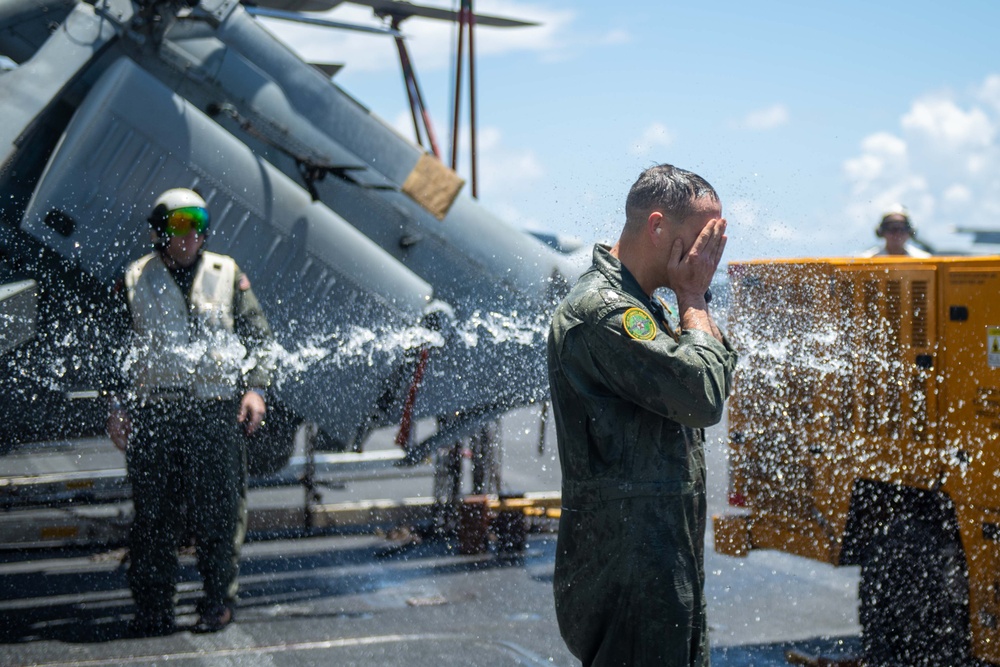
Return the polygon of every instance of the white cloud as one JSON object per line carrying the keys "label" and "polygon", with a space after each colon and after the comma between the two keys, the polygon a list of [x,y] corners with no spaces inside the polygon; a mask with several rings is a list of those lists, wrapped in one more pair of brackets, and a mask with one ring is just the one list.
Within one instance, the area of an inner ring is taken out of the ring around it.
{"label": "white cloud", "polygon": [[905,159],[907,147],[905,141],[891,134],[882,132],[871,135],[863,140],[861,148],[867,152],[876,152],[893,159]]}
{"label": "white cloud", "polygon": [[[503,54],[515,51],[549,52],[559,50],[564,47],[569,29],[576,16],[575,12],[567,10],[559,11],[528,3],[500,1],[491,2],[484,1],[475,3],[477,13],[491,14],[536,22],[538,25],[524,28],[496,29],[477,27],[476,38],[476,52],[482,55]],[[451,32],[453,28],[449,26],[447,31]]]}
{"label": "white cloud", "polygon": [[1000,111],[1000,74],[989,75],[978,91],[978,98],[995,110]]}
{"label": "white cloud", "polygon": [[669,146],[674,141],[674,135],[663,123],[655,122],[648,126],[642,134],[629,148],[629,152],[635,155],[644,155],[656,149]]}
{"label": "white cloud", "polygon": [[415,142],[415,131],[412,116],[409,112],[404,111],[397,114],[388,124],[409,141]]}
{"label": "white cloud", "polygon": [[946,189],[943,194],[943,198],[946,203],[960,205],[971,203],[973,195],[971,191],[966,185],[960,184],[954,184]]}
{"label": "white cloud", "polygon": [[535,152],[530,149],[515,149],[503,145],[500,131],[496,128],[487,128],[480,135],[481,166],[483,190],[495,193],[509,193],[536,182],[545,175],[545,171]]}
{"label": "white cloud", "polygon": [[945,92],[919,97],[901,117],[895,133],[885,131],[872,134],[861,142],[859,154],[843,162],[850,200],[846,206],[848,235],[855,234],[873,244],[871,230],[887,207],[898,202],[906,205],[923,239],[940,248],[962,248],[968,241],[952,234],[953,227],[1000,227],[1000,154],[1000,76],[994,75],[987,78],[967,100]]}
{"label": "white cloud", "polygon": [[917,101],[901,119],[901,125],[903,129],[926,138],[936,147],[950,151],[971,147],[988,146],[994,141],[996,130],[993,124],[982,109],[974,108],[967,111],[961,109],[950,99],[939,97],[929,97]]}
{"label": "white cloud", "polygon": [[907,144],[901,139],[888,133],[880,132],[869,136],[862,141],[862,155],[845,161],[844,170],[849,181],[853,183],[852,191],[856,194],[862,194],[872,182],[893,177],[905,172],[907,164]]}
{"label": "white cloud", "polygon": [[969,174],[976,175],[981,174],[991,166],[990,156],[988,150],[980,153],[967,156],[965,163],[966,169]]}
{"label": "white cloud", "polygon": [[[480,196],[502,204],[506,198],[513,197],[531,187],[544,177],[546,172],[536,153],[532,150],[511,147],[504,144],[501,131],[495,127],[480,127],[477,134],[477,168],[478,190]],[[471,146],[466,132],[460,137],[458,170],[463,179],[470,180],[469,158]],[[449,137],[438,137],[442,144],[442,150],[451,145]]]}
{"label": "white cloud", "polygon": [[783,104],[778,103],[766,108],[753,111],[736,124],[737,127],[758,131],[769,130],[777,128],[786,125],[790,119],[790,115],[787,107]]}

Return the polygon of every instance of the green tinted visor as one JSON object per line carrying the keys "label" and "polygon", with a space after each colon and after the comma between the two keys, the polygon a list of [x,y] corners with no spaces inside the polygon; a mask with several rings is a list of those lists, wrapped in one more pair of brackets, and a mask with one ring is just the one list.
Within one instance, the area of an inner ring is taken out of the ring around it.
{"label": "green tinted visor", "polygon": [[172,211],[167,215],[165,229],[165,233],[170,236],[179,237],[187,236],[193,230],[200,234],[204,234],[208,229],[210,217],[207,209],[200,207],[184,207]]}

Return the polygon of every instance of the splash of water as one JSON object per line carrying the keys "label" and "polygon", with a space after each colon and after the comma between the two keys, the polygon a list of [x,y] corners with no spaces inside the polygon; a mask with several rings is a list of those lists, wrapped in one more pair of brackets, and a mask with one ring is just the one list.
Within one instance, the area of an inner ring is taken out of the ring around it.
{"label": "splash of water", "polygon": [[[463,320],[448,318],[440,332],[420,325],[399,328],[359,326],[307,333],[294,321],[278,331],[277,339],[259,354],[248,355],[245,348],[235,337],[210,341],[214,354],[242,373],[248,373],[258,363],[265,364],[271,371],[276,386],[301,381],[306,373],[330,371],[357,365],[376,367],[380,364],[396,364],[422,348],[445,349],[457,347],[474,350],[489,346],[519,346],[540,348],[548,334],[548,313],[536,313],[526,316],[516,311],[506,313],[477,310]],[[108,331],[101,332],[99,323],[85,322],[78,328],[60,329],[57,321],[47,336],[48,344],[26,355],[19,348],[4,356],[8,366],[23,383],[10,389],[26,394],[27,399],[39,388],[49,391],[66,391],[69,385],[93,384],[94,379],[81,381],[77,376],[82,368],[103,367],[130,378],[143,350],[107,341]],[[210,345],[208,340],[179,341],[168,348],[195,367]],[[92,343],[103,335],[107,344],[103,348]],[[98,358],[102,354],[112,358],[109,364]]]}
{"label": "splash of water", "polygon": [[486,334],[491,342],[498,344],[512,342],[520,345],[531,346],[538,340],[543,340],[547,334],[548,324],[546,319],[519,316],[517,310],[507,314],[495,312],[487,312],[475,311],[465,322],[455,327],[460,341],[470,348],[478,346],[481,334]]}

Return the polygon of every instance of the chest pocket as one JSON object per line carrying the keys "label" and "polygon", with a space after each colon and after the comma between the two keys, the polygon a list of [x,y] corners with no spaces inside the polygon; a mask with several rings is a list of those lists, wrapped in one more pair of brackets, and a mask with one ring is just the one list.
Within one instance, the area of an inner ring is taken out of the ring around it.
{"label": "chest pocket", "polygon": [[659,415],[638,409],[635,422],[638,426],[635,436],[634,454],[632,463],[633,469],[639,478],[666,480],[689,481],[695,473],[693,457],[698,449],[695,432]]}

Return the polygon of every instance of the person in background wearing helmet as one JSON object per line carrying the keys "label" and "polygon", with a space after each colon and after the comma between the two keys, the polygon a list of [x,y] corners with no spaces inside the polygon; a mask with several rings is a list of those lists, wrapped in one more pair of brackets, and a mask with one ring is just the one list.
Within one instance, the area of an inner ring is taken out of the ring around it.
{"label": "person in background wearing helmet", "polygon": [[218,632],[233,621],[239,555],[245,524],[246,453],[244,437],[260,427],[266,411],[265,391],[271,381],[267,353],[273,335],[248,280],[232,258],[204,250],[210,224],[206,201],[192,189],[169,189],[156,200],[149,219],[155,251],[128,265],[122,285],[131,340],[116,391],[112,392],[107,428],[113,443],[126,453],[128,474],[133,493],[134,517],[131,531],[128,579],[137,611],[129,627],[132,634],[144,636],[168,634],[176,630],[174,604],[179,542],[190,532],[194,538],[204,592],[195,631]]}
{"label": "person in background wearing helmet", "polygon": [[930,253],[917,246],[913,241],[915,231],[905,208],[900,205],[896,205],[889,211],[884,214],[875,232],[877,237],[884,240],[884,246],[876,246],[862,253],[861,257],[891,256],[906,256],[920,258],[931,257]]}

